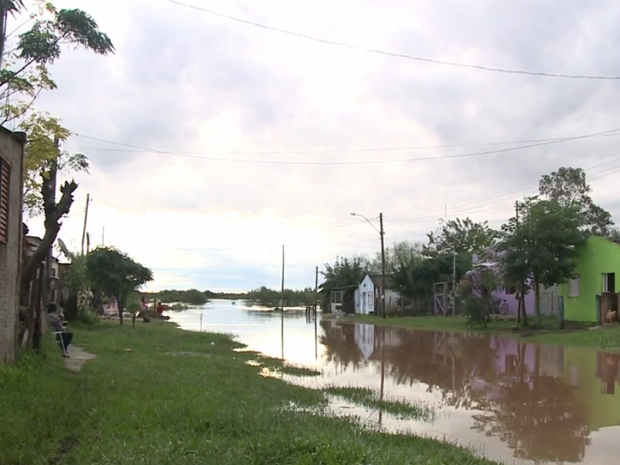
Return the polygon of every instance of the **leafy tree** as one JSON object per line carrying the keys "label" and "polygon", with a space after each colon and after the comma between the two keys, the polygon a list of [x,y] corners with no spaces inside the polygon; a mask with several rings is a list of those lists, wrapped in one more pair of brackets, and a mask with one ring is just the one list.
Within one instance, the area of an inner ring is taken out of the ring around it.
{"label": "leafy tree", "polygon": [[542,176],[539,186],[539,193],[542,198],[557,201],[561,207],[573,207],[578,209],[581,219],[580,228],[589,234],[594,234],[606,237],[610,234],[613,223],[609,212],[594,203],[590,195],[592,190],[586,179],[586,172],[580,168],[562,167],[550,174]]}
{"label": "leafy tree", "polygon": [[[38,2],[39,10],[35,17],[35,21],[30,30],[20,34],[14,50],[8,55],[16,61],[7,60],[9,66],[3,68],[0,77],[0,89],[4,90],[8,85],[13,83],[17,80],[21,80],[20,85],[27,85],[28,79],[23,79],[29,70],[35,69],[40,73],[47,74],[46,66],[52,63],[61,56],[62,45],[69,45],[84,48],[101,55],[107,55],[114,52],[114,47],[108,35],[100,31],[96,22],[91,16],[79,9],[63,9],[59,10],[52,4],[48,2]],[[0,8],[3,18],[6,18],[6,12],[14,14],[24,9],[23,2],[19,0],[2,0]],[[3,37],[1,46],[3,54],[7,37]]]}
{"label": "leafy tree", "polygon": [[116,296],[118,300],[120,324],[123,324],[123,310],[126,306],[128,297],[142,286],[153,280],[153,274],[151,270],[136,262],[126,254],[114,248],[108,247],[98,247],[87,255],[87,272],[93,291],[106,296]]}
{"label": "leafy tree", "polygon": [[[423,255],[419,250],[412,248],[409,254],[403,254],[399,257],[399,261],[395,271],[391,277],[398,291],[405,297],[416,301],[418,309],[423,308],[427,311],[432,310],[433,294],[433,284],[439,282],[451,282],[453,277],[454,258],[452,254],[442,254],[431,257]],[[456,277],[458,281],[471,267],[471,255],[467,253],[461,253],[456,256]]]}
{"label": "leafy tree", "polygon": [[502,228],[502,237],[497,247],[499,264],[504,279],[508,282],[524,282],[531,277],[535,293],[535,308],[537,323],[541,325],[540,300],[540,285],[549,286],[564,282],[573,276],[577,257],[576,247],[584,242],[585,237],[580,228],[582,223],[579,209],[575,204],[563,205],[555,200],[541,200],[537,197],[528,197],[520,204],[518,210],[519,218],[513,217]]}
{"label": "leafy tree", "polygon": [[319,287],[322,298],[323,307],[326,308],[329,301],[332,290],[340,286],[355,285],[361,283],[368,271],[368,269],[363,260],[355,256],[353,259],[341,258],[343,259],[337,259],[334,265],[324,264],[325,270],[320,273],[323,275],[324,281]]}
{"label": "leafy tree", "polygon": [[490,227],[486,221],[479,223],[468,218],[462,219],[458,218],[453,220],[441,220],[439,231],[427,233],[428,243],[424,249],[426,254],[431,255],[435,255],[449,253],[467,253],[471,254],[484,252],[495,243],[498,233]]}
{"label": "leafy tree", "polygon": [[[1,34],[0,52],[4,58],[0,72],[0,98],[3,103],[3,124],[9,121],[19,121],[18,128],[28,133],[25,160],[25,209],[32,215],[44,213],[45,234],[38,248],[24,265],[22,272],[22,289],[27,289],[39,264],[53,245],[61,226],[61,219],[68,214],[74,199],[73,195],[78,186],[73,180],[64,182],[60,187],[61,198],[56,202],[56,175],[74,171],[88,171],[87,158],[82,154],[71,155],[59,148],[68,139],[70,132],[61,126],[59,120],[46,114],[33,111],[32,106],[41,91],[56,88],[46,67],[60,57],[62,45],[70,45],[87,49],[102,55],[112,53],[114,48],[108,36],[100,31],[94,19],[81,10],[58,10],[50,3],[38,1],[38,12],[33,13],[34,24],[31,29],[21,34],[14,49],[8,52],[4,51],[6,40],[3,28]],[[13,15],[24,10],[24,3],[19,0],[0,0],[0,15],[6,23],[9,14]]]}

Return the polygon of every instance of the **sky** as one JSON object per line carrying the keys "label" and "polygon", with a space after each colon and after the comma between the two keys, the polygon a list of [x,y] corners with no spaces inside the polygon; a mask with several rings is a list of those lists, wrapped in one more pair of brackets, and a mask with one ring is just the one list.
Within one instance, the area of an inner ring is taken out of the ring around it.
{"label": "sky", "polygon": [[[403,240],[417,241],[438,227],[440,218],[468,217],[498,226],[512,215],[515,201],[536,192],[539,177],[562,166],[584,167],[593,188],[593,197],[620,222],[620,191],[613,179],[620,177],[620,135],[597,136],[508,151],[541,139],[571,138],[620,128],[619,80],[573,79],[496,72],[437,64],[360,50],[365,48],[438,60],[514,70],[573,75],[619,76],[620,3],[609,0],[416,1],[392,0],[288,1],[180,0],[218,13],[354,47],[341,47],[250,25],[164,0],[53,1],[58,8],[80,8],[92,15],[114,43],[116,54],[106,57],[67,48],[50,69],[59,88],[41,95],[36,106],[58,117],[73,134],[64,148],[90,157],[91,173],[74,176],[79,185],[74,205],[58,236],[72,249],[79,251],[87,192],[91,198],[87,223],[92,245],[116,246],[155,272],[149,290],[194,288],[228,291],[280,285],[282,244],[286,253],[286,287],[314,286],[315,268],[342,256],[377,253],[380,235],[354,211],[374,221],[383,212],[387,245]],[[27,220],[33,234],[43,233],[42,217]]]}

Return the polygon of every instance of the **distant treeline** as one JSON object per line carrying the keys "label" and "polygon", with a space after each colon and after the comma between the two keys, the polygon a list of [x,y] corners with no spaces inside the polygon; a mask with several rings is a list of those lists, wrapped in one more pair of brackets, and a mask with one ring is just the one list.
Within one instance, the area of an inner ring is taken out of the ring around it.
{"label": "distant treeline", "polygon": [[192,305],[203,305],[209,301],[209,298],[205,292],[194,289],[190,289],[188,290],[165,290],[153,293],[143,292],[140,295],[150,300],[156,300],[165,303],[182,303]]}
{"label": "distant treeline", "polygon": [[[244,298],[248,303],[268,307],[280,307],[281,303],[281,292],[278,290],[273,290],[264,286],[257,289],[250,291]],[[303,307],[313,305],[315,301],[315,293],[313,289],[309,288],[302,290],[285,289],[284,294],[284,307]]]}
{"label": "distant treeline", "polygon": [[[268,307],[279,307],[281,300],[281,291],[262,287],[246,293],[220,293],[207,290],[201,291],[196,289],[182,290],[164,290],[152,293],[144,292],[139,294],[150,300],[156,300],[165,303],[182,303],[190,305],[203,305],[209,301],[215,299],[244,300],[253,305],[258,305]],[[314,290],[309,288],[302,290],[285,289],[284,295],[285,307],[293,307],[313,305],[315,297]]]}

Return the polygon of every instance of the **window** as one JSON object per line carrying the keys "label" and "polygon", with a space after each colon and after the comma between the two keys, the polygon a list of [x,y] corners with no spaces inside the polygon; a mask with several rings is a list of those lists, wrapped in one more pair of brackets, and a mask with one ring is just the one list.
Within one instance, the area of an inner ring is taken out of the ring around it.
{"label": "window", "polygon": [[10,170],[10,166],[4,159],[0,157],[0,243],[6,243],[8,239],[9,193]]}
{"label": "window", "polygon": [[339,304],[343,303],[343,291],[331,291],[331,303],[334,304]]}
{"label": "window", "polygon": [[603,287],[602,291],[605,292],[615,293],[615,273],[605,273],[602,275],[603,279]]}
{"label": "window", "polygon": [[580,293],[580,284],[579,277],[577,277],[577,278],[569,280],[569,284],[568,297],[579,297]]}

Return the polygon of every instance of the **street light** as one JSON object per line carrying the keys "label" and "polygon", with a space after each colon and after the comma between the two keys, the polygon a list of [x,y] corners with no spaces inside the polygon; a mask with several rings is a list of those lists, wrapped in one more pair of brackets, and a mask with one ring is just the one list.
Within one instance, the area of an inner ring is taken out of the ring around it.
{"label": "street light", "polygon": [[358,213],[351,212],[351,216],[358,216],[362,218],[369,224],[378,232],[380,236],[381,248],[382,270],[381,281],[381,304],[382,316],[385,320],[386,317],[385,302],[385,258],[384,239],[383,216],[381,212],[379,216],[380,228],[381,229],[377,229],[375,225],[365,216]]}

